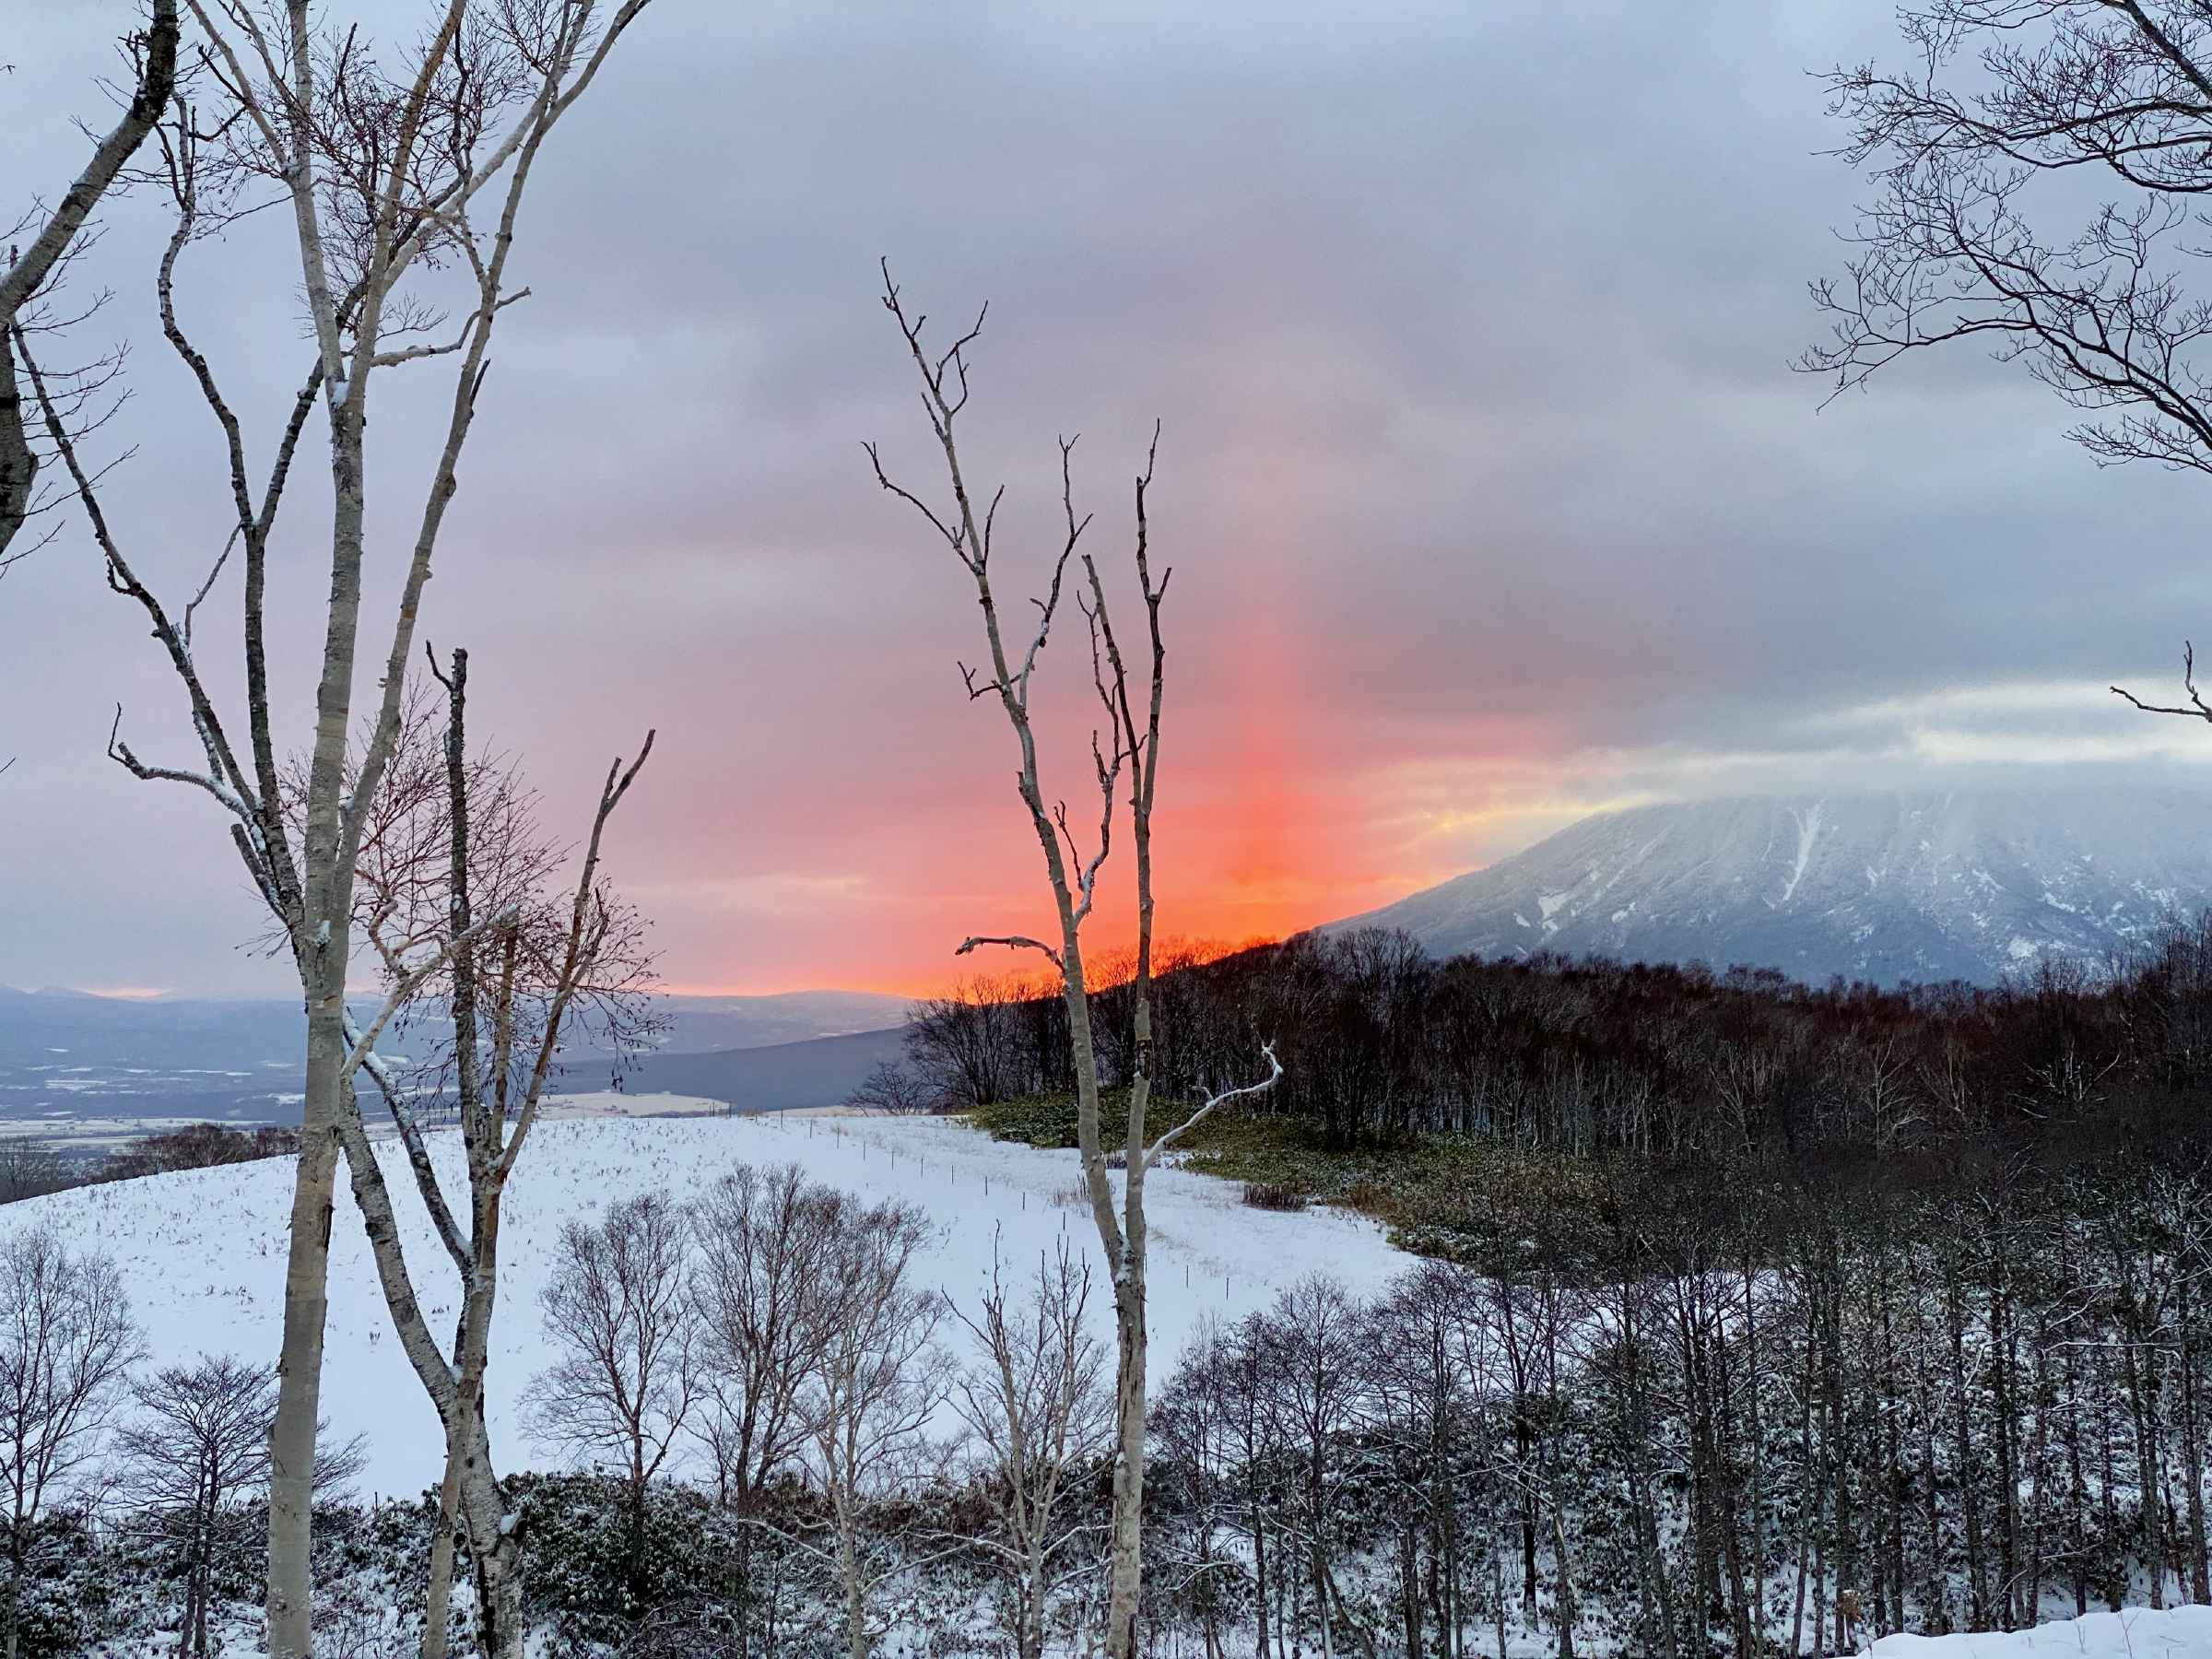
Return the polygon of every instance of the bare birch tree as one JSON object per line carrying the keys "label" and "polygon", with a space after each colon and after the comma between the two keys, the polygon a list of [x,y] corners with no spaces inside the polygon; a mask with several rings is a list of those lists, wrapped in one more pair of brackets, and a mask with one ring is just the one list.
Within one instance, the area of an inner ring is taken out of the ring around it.
{"label": "bare birch tree", "polygon": [[1337,1650],[1335,1630],[1350,1617],[1336,1576],[1338,1517],[1352,1474],[1344,1445],[1357,1423],[1366,1382],[1361,1363],[1366,1351],[1359,1308],[1337,1280],[1315,1273],[1280,1291],[1265,1323],[1272,1408],[1287,1430],[1298,1468],[1285,1518],[1293,1520],[1304,1535],[1308,1574],[1324,1659],[1332,1659]]}
{"label": "bare birch tree", "polygon": [[5,238],[5,262],[0,264],[0,574],[27,550],[10,546],[41,504],[38,474],[42,461],[35,419],[27,424],[15,346],[18,335],[41,331],[33,311],[41,295],[50,291],[86,237],[88,218],[165,111],[174,89],[181,28],[177,0],[154,0],[145,30],[125,41],[135,69],[135,86],[115,124],[100,139],[83,170],[50,211],[35,206],[22,213]]}
{"label": "bare birch tree", "polygon": [[[982,316],[941,353],[924,344],[924,314],[909,315],[886,265],[884,299],[921,382],[924,407],[945,465],[950,507],[935,507],[889,477],[873,442],[866,447],[877,484],[915,510],[952,551],[973,584],[982,617],[986,661],[960,670],[970,699],[996,700],[1018,751],[1016,789],[1041,850],[1057,924],[1057,943],[1023,935],[971,936],[959,947],[960,955],[986,946],[1041,953],[1059,974],[1067,1010],[1083,1184],[1110,1276],[1116,1317],[1116,1441],[1106,1650],[1111,1659],[1134,1659],[1141,1582],[1147,1370],[1145,1176],[1175,1139],[1226,1101],[1269,1088],[1282,1073],[1269,1046],[1265,1080],[1214,1094],[1173,1129],[1148,1142],[1147,1124],[1155,1060],[1152,1013],[1154,911],[1151,827],[1157,787],[1166,653],[1159,615],[1171,570],[1152,575],[1147,507],[1159,434],[1157,427],[1135,490],[1134,566],[1145,613],[1149,649],[1149,684],[1133,677],[1111,620],[1106,585],[1093,556],[1079,547],[1090,518],[1077,516],[1073,500],[1071,438],[1059,440],[1062,534],[1032,633],[1009,635],[993,583],[994,535],[1003,486],[978,508],[958,446],[955,426],[970,396],[968,354],[981,333]],[[1123,1134],[1124,1175],[1119,1194],[1109,1171],[1100,1112],[1101,1087],[1082,940],[1110,851],[1124,774],[1127,775],[1137,934],[1131,982],[1133,1055]],[[1030,700],[1032,682],[1077,558],[1081,570],[1075,601],[1089,626],[1093,688],[1103,711],[1108,741],[1094,732],[1090,747],[1098,791],[1098,828],[1088,855],[1080,849],[1064,804],[1047,805]]]}
{"label": "bare birch tree", "polygon": [[[466,729],[469,654],[457,649],[436,676],[444,691],[441,742],[419,710],[404,718],[380,804],[364,832],[356,892],[359,928],[382,959],[387,1001],[368,1030],[348,1024],[348,1038],[385,1101],[419,1197],[459,1281],[461,1307],[449,1349],[430,1329],[415,1286],[425,1266],[406,1260],[389,1187],[358,1111],[342,1114],[338,1128],[394,1328],[444,1429],[446,1463],[426,1596],[425,1659],[444,1659],[457,1521],[466,1535],[477,1584],[482,1650],[489,1654],[520,1655],[523,1635],[520,1526],[499,1488],[483,1403],[497,1300],[503,1200],[565,1042],[580,1026],[618,1049],[640,1040],[653,1023],[643,1005],[651,967],[639,918],[600,879],[605,829],[652,752],[650,731],[634,762],[610,765],[572,886],[559,883],[561,851],[536,822],[534,798],[511,766],[470,751]],[[429,1005],[451,1018],[451,1038],[414,1069],[394,1068],[374,1048],[382,1020],[418,1015]],[[449,1194],[429,1158],[421,1127],[422,1101],[453,1100],[466,1167],[466,1192]]]}
{"label": "bare birch tree", "polygon": [[812,1382],[835,1329],[835,1279],[830,1267],[854,1205],[846,1195],[809,1181],[796,1163],[763,1170],[743,1164],[723,1175],[693,1211],[698,1259],[688,1292],[698,1328],[697,1371],[702,1398],[692,1430],[712,1457],[718,1496],[740,1519],[734,1548],[739,1607],[736,1645],[741,1655],[749,1650],[756,1525],[770,1484],[796,1465],[814,1431]]}
{"label": "bare birch tree", "polygon": [[929,1423],[945,1396],[949,1366],[933,1341],[944,1310],[943,1298],[912,1283],[912,1265],[931,1235],[925,1211],[892,1200],[865,1208],[848,1203],[828,1263],[829,1331],[808,1387],[809,1463],[830,1505],[833,1562],[842,1594],[847,1659],[867,1659],[880,1633],[870,1610],[873,1593],[887,1577],[922,1564],[910,1555],[878,1567],[863,1555],[862,1524],[867,1505],[912,1482],[926,1458]]}
{"label": "bare birch tree", "polygon": [[974,1316],[954,1308],[972,1339],[976,1363],[957,1384],[954,1405],[982,1448],[982,1484],[996,1517],[998,1536],[981,1541],[1004,1563],[1013,1592],[1013,1633],[1018,1659],[1041,1659],[1046,1642],[1049,1598],[1064,1558],[1081,1535],[1066,1513],[1066,1501],[1087,1465],[1105,1456],[1112,1443],[1112,1398],[1105,1383],[1106,1350],[1086,1329],[1090,1287],[1089,1268],[1072,1257],[1064,1240],[1053,1257],[1041,1259],[1032,1286],[1018,1299],[1007,1288],[995,1253],[991,1285]]}
{"label": "bare birch tree", "polygon": [[598,1226],[572,1221],[562,1232],[553,1276],[541,1293],[541,1304],[559,1359],[533,1383],[529,1410],[538,1441],[616,1468],[624,1485],[629,1560],[634,1588],[642,1584],[646,1494],[700,1403],[695,1331],[688,1294],[691,1265],[688,1219],[665,1194],[648,1193],[615,1203]]}
{"label": "bare birch tree", "polygon": [[144,1517],[141,1528],[172,1549],[183,1596],[177,1651],[181,1656],[208,1653],[207,1617],[211,1578],[225,1557],[241,1541],[232,1535],[238,1503],[265,1479],[268,1465],[268,1431],[276,1403],[274,1372],[225,1358],[205,1358],[197,1365],[168,1367],[133,1387],[134,1420],[118,1435],[118,1448],[127,1467],[126,1491]]}
{"label": "bare birch tree", "polygon": [[[421,597],[482,396],[497,319],[528,290],[512,287],[508,267],[525,190],[547,137],[586,89],[647,0],[443,0],[415,45],[382,59],[365,34],[298,0],[188,0],[211,109],[182,96],[163,127],[163,167],[179,211],[157,283],[165,335],[193,376],[223,441],[232,529],[182,609],[159,598],[100,506],[92,476],[18,330],[14,337],[52,439],[103,554],[111,585],[142,608],[183,690],[199,759],[184,766],[143,762],[116,728],[110,753],[137,777],[194,786],[218,803],[254,887],[282,924],[308,1011],[302,1141],[293,1200],[270,1496],[269,1642],[275,1659],[301,1659],[312,1649],[309,1535],[333,1194],[340,1145],[360,1128],[350,1080],[365,1058],[345,1014],[359,847],[395,740]],[[178,316],[172,284],[182,253],[232,215],[267,205],[288,206],[314,352],[258,483],[241,422]],[[288,833],[278,774],[265,606],[269,538],[303,430],[319,403],[327,432],[332,512],[328,585],[301,833]],[[368,406],[383,373],[423,362],[451,365],[452,398],[407,546],[393,562],[399,589],[366,746],[349,767],[365,570],[370,566]],[[193,615],[235,550],[243,563],[243,707],[226,719],[196,662]],[[459,284],[461,320],[449,335],[418,279],[436,268]]]}
{"label": "bare birch tree", "polygon": [[51,1500],[83,1479],[98,1454],[142,1346],[118,1272],[106,1257],[71,1252],[52,1231],[33,1227],[15,1231],[0,1247],[0,1475],[8,1500],[7,1583],[0,1611],[0,1654],[15,1659],[18,1649],[21,1592],[34,1525]]}
{"label": "bare birch tree", "polygon": [[[177,1653],[204,1658],[209,1653],[208,1618],[215,1576],[250,1548],[253,1500],[265,1493],[269,1466],[269,1430],[277,1402],[275,1371],[225,1356],[204,1356],[195,1362],[167,1367],[131,1384],[132,1417],[116,1436],[124,1500],[139,1517],[135,1530],[170,1549],[184,1590]],[[318,1491],[326,1496],[340,1490],[355,1477],[365,1456],[366,1444],[358,1439],[348,1445],[324,1446],[317,1461]]]}

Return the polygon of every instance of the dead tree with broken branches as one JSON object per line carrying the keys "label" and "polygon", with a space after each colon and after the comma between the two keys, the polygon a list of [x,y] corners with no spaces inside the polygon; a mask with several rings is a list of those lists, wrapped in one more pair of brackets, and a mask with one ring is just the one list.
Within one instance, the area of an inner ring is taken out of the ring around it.
{"label": "dead tree with broken branches", "polygon": [[[1282,1075],[1271,1045],[1264,1049],[1267,1077],[1213,1096],[1166,1135],[1147,1139],[1154,1045],[1151,1001],[1154,929],[1152,833],[1167,655],[1159,617],[1171,571],[1152,571],[1147,502],[1159,437],[1157,425],[1135,488],[1133,562],[1146,618],[1149,681],[1133,675],[1111,618],[1106,584],[1095,558],[1080,546],[1090,518],[1077,515],[1072,492],[1072,438],[1059,440],[1062,525],[1034,629],[1023,638],[1003,618],[991,570],[1002,487],[979,507],[959,448],[955,426],[970,397],[970,355],[982,330],[982,317],[941,352],[924,344],[924,315],[909,313],[885,264],[883,304],[895,322],[921,384],[923,404],[944,464],[950,504],[937,507],[890,477],[874,443],[866,448],[877,484],[913,509],[955,555],[974,587],[982,616],[986,656],[981,667],[960,669],[970,700],[996,701],[1016,743],[1018,794],[1041,846],[1057,923],[1057,943],[1024,935],[971,936],[958,947],[962,955],[986,946],[1041,953],[1058,972],[1068,1015],[1083,1184],[1110,1276],[1116,1320],[1115,1445],[1105,1650],[1112,1659],[1134,1659],[1141,1582],[1147,1370],[1145,1178],[1174,1140],[1226,1101],[1266,1090]],[[1101,1083],[1085,965],[1083,928],[1093,913],[1126,778],[1137,933],[1132,982],[1133,1061],[1121,1134],[1124,1171],[1119,1193],[1110,1171],[1101,1117]],[[1098,793],[1098,826],[1088,855],[1080,847],[1064,803],[1048,804],[1041,782],[1031,698],[1032,681],[1069,588],[1089,628],[1092,685],[1105,721],[1089,744]]]}

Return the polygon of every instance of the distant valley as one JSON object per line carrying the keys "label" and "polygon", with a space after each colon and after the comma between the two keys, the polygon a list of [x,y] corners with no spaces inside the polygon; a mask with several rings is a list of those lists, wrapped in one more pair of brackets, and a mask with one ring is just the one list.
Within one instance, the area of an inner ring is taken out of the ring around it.
{"label": "distant valley", "polygon": [[[115,998],[65,990],[0,990],[0,1134],[36,1134],[67,1150],[88,1153],[163,1126],[201,1120],[241,1125],[298,1122],[303,1025],[297,1004],[275,999]],[[841,1101],[877,1061],[898,1053],[907,999],[880,994],[829,991],[756,996],[672,996],[662,1000],[671,1023],[653,1051],[625,1068],[620,1086],[633,1091],[680,1093],[727,1101],[739,1111],[778,1110]],[[585,1050],[571,1055],[563,1088],[579,1092],[608,1088],[615,1079],[611,1056]]]}

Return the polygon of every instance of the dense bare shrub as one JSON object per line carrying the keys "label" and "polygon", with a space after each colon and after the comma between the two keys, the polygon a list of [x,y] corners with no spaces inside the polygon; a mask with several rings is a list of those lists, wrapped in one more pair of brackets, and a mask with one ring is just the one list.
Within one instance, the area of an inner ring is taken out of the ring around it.
{"label": "dense bare shrub", "polygon": [[1304,1210],[1308,1205],[1307,1194],[1293,1186],[1274,1182],[1246,1182],[1242,1188],[1241,1200],[1247,1207],[1277,1212],[1295,1212]]}
{"label": "dense bare shrub", "polygon": [[295,1154],[300,1149],[299,1131],[275,1124],[239,1128],[211,1123],[191,1124],[145,1137],[104,1159],[99,1172],[102,1180],[121,1180],[170,1171],[214,1167]]}
{"label": "dense bare shrub", "polygon": [[50,1143],[33,1136],[9,1136],[0,1139],[0,1204],[12,1203],[82,1184],[86,1177],[63,1160]]}
{"label": "dense bare shrub", "polygon": [[887,1060],[879,1063],[843,1102],[849,1107],[893,1115],[915,1115],[940,1110],[948,1099],[942,1087],[912,1065]]}
{"label": "dense bare shrub", "polygon": [[50,1501],[78,1490],[91,1473],[113,1414],[123,1399],[127,1372],[141,1353],[139,1335],[115,1264],[102,1256],[73,1253],[49,1230],[18,1230],[0,1242],[0,1477],[8,1499],[7,1584],[0,1610],[0,1650],[10,1659],[17,1655],[22,1587],[34,1526]]}
{"label": "dense bare shrub", "polygon": [[559,1359],[530,1388],[529,1415],[535,1439],[592,1465],[612,1466],[626,1482],[634,1571],[641,1576],[646,1488],[661,1469],[700,1401],[694,1321],[688,1297],[691,1258],[688,1218],[663,1194],[645,1194],[614,1204],[599,1225],[573,1221],[564,1229],[540,1302]]}

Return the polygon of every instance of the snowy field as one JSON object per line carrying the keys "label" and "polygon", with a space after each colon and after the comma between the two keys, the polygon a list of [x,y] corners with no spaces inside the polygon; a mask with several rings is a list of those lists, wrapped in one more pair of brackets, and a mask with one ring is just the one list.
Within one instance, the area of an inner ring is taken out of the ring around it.
{"label": "snowy field", "polygon": [[2134,1607],[2118,1614],[2103,1612],[2011,1633],[1959,1634],[1936,1638],[1896,1634],[1873,1644],[1870,1653],[1881,1659],[2180,1659],[2212,1655],[2212,1607],[2188,1606],[2162,1611]]}
{"label": "snowy field", "polygon": [[[989,1275],[995,1241],[1014,1274],[1027,1273],[1065,1230],[1075,1246],[1096,1253],[1088,1211],[1075,1204],[1076,1154],[1002,1144],[951,1120],[755,1116],[544,1122],[532,1135],[510,1190],[502,1235],[500,1309],[488,1392],[496,1448],[506,1471],[547,1462],[524,1438],[516,1402],[532,1375],[548,1364],[536,1300],[561,1224],[600,1215],[609,1201],[659,1188],[682,1200],[700,1193],[732,1164],[799,1162],[814,1178],[872,1200],[894,1195],[925,1206],[939,1230],[925,1278],[971,1310]],[[50,1223],[73,1244],[116,1258],[155,1362],[172,1363],[207,1351],[272,1361],[277,1350],[292,1159],[161,1175],[60,1194],[9,1207],[11,1225]],[[1327,1271],[1360,1293],[1373,1291],[1410,1264],[1370,1221],[1325,1209],[1282,1215],[1242,1207],[1236,1184],[1162,1168],[1150,1177],[1153,1374],[1165,1378],[1206,1315],[1242,1316],[1304,1275]],[[439,1429],[422,1389],[393,1337],[358,1216],[342,1175],[334,1236],[324,1409],[335,1436],[368,1435],[371,1444],[362,1491],[413,1496],[440,1477]],[[417,1288],[434,1329],[450,1330],[458,1284],[420,1206],[398,1145],[386,1141],[378,1151],[406,1228]],[[441,1132],[429,1141],[449,1193],[465,1193],[457,1135]],[[1111,1347],[1111,1297],[1094,1283],[1091,1315]]]}
{"label": "snowy field", "polygon": [[[653,1092],[603,1091],[579,1094],[547,1094],[541,1106],[541,1121],[726,1115],[731,1112],[726,1102],[716,1100],[664,1091]],[[388,1118],[382,1126],[383,1133],[391,1133]]]}

